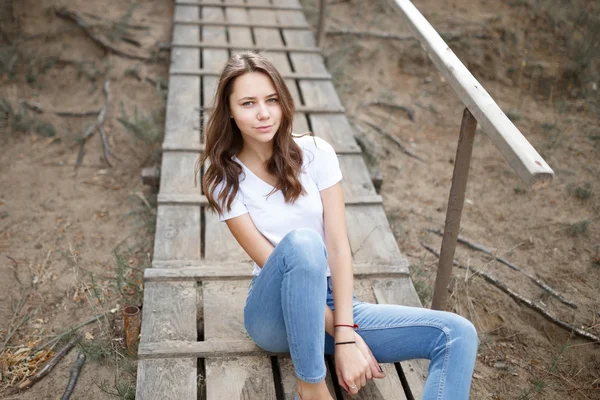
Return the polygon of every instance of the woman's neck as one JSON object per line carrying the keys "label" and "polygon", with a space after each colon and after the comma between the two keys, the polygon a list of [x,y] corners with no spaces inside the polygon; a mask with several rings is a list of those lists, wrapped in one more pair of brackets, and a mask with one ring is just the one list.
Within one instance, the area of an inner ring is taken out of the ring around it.
{"label": "woman's neck", "polygon": [[263,165],[272,157],[273,151],[273,143],[272,142],[268,143],[252,144],[244,143],[241,151],[236,155],[240,160],[246,164],[246,161],[253,163],[257,163]]}

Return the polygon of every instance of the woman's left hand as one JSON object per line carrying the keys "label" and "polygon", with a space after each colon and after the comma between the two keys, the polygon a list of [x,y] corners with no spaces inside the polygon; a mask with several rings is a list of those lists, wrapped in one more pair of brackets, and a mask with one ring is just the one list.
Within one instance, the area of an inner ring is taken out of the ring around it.
{"label": "woman's left hand", "polygon": [[367,380],[372,379],[371,369],[368,362],[356,344],[335,345],[335,356],[336,372],[339,384],[351,395],[357,394],[360,389],[366,385]]}
{"label": "woman's left hand", "polygon": [[369,365],[371,371],[372,377],[377,379],[381,379],[385,377],[385,375],[381,369],[376,359],[373,355],[370,349],[362,337],[355,331],[354,337],[355,343],[356,341],[356,346],[361,352],[367,361]]}

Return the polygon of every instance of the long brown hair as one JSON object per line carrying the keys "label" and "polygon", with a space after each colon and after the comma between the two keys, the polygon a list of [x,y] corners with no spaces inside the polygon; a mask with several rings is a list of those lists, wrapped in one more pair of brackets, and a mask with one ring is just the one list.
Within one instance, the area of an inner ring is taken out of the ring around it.
{"label": "long brown hair", "polygon": [[[251,72],[260,72],[270,76],[278,95],[282,116],[279,128],[274,137],[273,154],[266,164],[266,170],[277,178],[277,182],[269,196],[280,189],[283,193],[286,203],[294,202],[300,195],[306,193],[298,177],[302,166],[302,151],[292,138],[292,125],[295,108],[293,99],[283,78],[270,61],[263,56],[253,52],[246,51],[231,56],[224,68],[219,80],[211,113],[205,128],[205,150],[196,163],[194,173],[194,185],[201,166],[208,160],[210,164],[203,175],[202,188],[210,208],[222,214],[224,209],[229,211],[234,198],[239,190],[239,177],[243,168],[231,158],[243,148],[243,139],[240,131],[234,120],[230,118],[229,101],[235,79],[243,74]],[[222,181],[224,185],[216,200],[211,194]]]}

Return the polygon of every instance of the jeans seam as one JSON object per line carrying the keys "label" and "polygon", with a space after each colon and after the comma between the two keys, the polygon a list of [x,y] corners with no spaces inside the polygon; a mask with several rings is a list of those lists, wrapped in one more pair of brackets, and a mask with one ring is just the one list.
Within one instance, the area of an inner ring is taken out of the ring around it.
{"label": "jeans seam", "polygon": [[445,382],[449,358],[450,348],[450,335],[447,329],[443,328],[442,330],[446,336],[445,355],[441,373],[440,376],[440,380],[438,390],[438,400],[442,399]]}
{"label": "jeans seam", "polygon": [[365,330],[363,331],[382,329],[389,329],[407,327],[421,326],[425,326],[437,328],[445,332],[445,329],[443,325],[430,323],[421,323],[413,324],[415,323],[412,323],[408,324],[397,324],[385,325],[363,328],[365,327],[360,327],[355,330],[358,331]]}

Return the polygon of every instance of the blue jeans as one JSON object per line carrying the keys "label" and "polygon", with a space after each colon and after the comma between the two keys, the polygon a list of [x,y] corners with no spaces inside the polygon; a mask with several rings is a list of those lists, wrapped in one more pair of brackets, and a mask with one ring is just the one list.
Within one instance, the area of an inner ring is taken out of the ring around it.
{"label": "blue jeans", "polygon": [[[334,304],[330,278],[326,276],[327,254],[326,248],[319,234],[309,229],[297,229],[287,234],[270,255],[258,276],[253,277],[247,298],[244,313],[245,328],[252,339],[259,347],[271,352],[290,352],[297,377],[305,382],[317,383],[326,377],[324,354],[334,354],[334,342],[332,337],[325,332],[324,308],[326,304],[333,310]],[[423,399],[468,399],[478,346],[478,338],[476,330],[470,321],[454,313],[409,306],[373,304],[359,301],[353,295],[353,310],[354,322],[360,326],[356,331],[368,345],[378,362],[389,363],[418,358],[430,359],[429,371],[424,390]]]}

